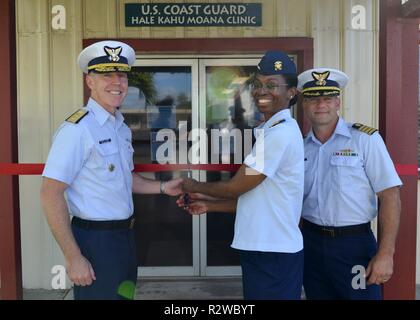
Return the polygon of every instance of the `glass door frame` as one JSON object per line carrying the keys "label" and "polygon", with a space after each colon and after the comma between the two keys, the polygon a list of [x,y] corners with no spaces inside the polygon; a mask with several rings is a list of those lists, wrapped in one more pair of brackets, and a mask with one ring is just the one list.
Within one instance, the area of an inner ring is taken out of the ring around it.
{"label": "glass door frame", "polygon": [[[199,109],[198,92],[199,88],[198,69],[198,59],[196,58],[187,59],[165,58],[141,58],[137,57],[133,67],[177,67],[175,66],[191,67],[191,114],[192,128],[197,128],[199,124]],[[199,235],[199,216],[192,216],[192,246],[193,262],[192,266],[154,267],[138,267],[138,276],[144,277],[169,276],[200,276]],[[199,172],[192,172],[192,178],[199,180]]]}

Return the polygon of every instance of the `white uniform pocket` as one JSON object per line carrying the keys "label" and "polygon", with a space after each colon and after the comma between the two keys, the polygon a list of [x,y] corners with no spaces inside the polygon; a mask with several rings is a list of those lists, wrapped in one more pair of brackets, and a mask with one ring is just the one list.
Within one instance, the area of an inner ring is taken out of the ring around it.
{"label": "white uniform pocket", "polygon": [[333,184],[337,183],[337,187],[341,190],[347,189],[349,188],[354,189],[357,183],[358,179],[363,173],[363,167],[361,159],[357,156],[331,156],[330,162],[331,170],[333,170],[333,178],[334,180]]}
{"label": "white uniform pocket", "polygon": [[355,156],[332,156],[330,161],[331,165],[338,166],[352,167],[356,167],[360,162],[359,157]]}
{"label": "white uniform pocket", "polygon": [[119,161],[118,148],[111,144],[105,144],[94,147],[92,154],[90,158],[86,164],[86,166],[92,170],[95,175],[101,180],[108,181],[114,179],[117,175],[120,170]]}

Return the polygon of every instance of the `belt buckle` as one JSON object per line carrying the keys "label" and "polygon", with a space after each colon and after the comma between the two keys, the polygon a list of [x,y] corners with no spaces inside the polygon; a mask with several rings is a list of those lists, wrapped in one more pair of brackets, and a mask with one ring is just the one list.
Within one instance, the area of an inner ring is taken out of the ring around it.
{"label": "belt buckle", "polygon": [[334,236],[335,238],[335,230],[330,228],[327,228],[323,227],[322,229],[323,233],[328,235],[329,236],[333,238]]}
{"label": "belt buckle", "polygon": [[132,219],[131,220],[129,225],[129,229],[133,229],[135,221],[135,218],[134,218]]}

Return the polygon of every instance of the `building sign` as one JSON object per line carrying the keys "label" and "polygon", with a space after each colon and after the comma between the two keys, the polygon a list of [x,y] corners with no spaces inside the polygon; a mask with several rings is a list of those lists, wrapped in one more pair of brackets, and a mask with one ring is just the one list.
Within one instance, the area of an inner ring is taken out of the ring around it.
{"label": "building sign", "polygon": [[221,26],[225,27],[234,26],[261,26],[261,3],[127,3],[125,6],[125,27],[178,26]]}

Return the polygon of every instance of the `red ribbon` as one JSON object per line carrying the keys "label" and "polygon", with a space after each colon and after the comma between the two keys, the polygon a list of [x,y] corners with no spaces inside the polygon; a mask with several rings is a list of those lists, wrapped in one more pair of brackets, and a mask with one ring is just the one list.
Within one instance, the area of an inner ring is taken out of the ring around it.
{"label": "red ribbon", "polygon": [[[182,165],[176,164],[169,164],[165,165],[157,164],[136,164],[134,171],[137,172],[152,172],[169,171],[192,170],[215,171],[222,171],[235,172],[239,169],[240,165],[238,164],[196,164],[198,165],[188,164]],[[0,175],[41,175],[44,168],[44,164],[40,164],[18,163],[20,164],[12,163],[0,163]]]}
{"label": "red ribbon", "polygon": [[[150,172],[173,171],[187,170],[220,171],[236,172],[240,166],[239,164],[199,164],[195,165],[191,164],[168,164],[164,165],[158,164],[136,164],[134,171],[137,172]],[[0,163],[0,175],[41,175],[45,164],[15,163]],[[395,164],[396,171],[401,176],[418,176],[418,169],[417,165]]]}

